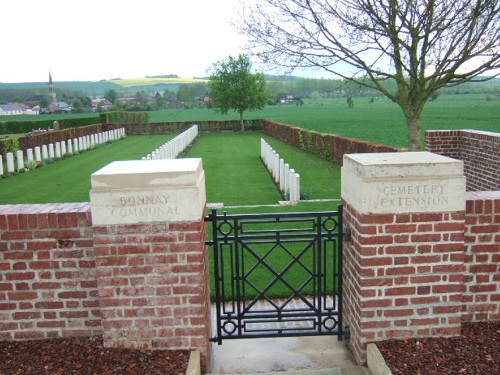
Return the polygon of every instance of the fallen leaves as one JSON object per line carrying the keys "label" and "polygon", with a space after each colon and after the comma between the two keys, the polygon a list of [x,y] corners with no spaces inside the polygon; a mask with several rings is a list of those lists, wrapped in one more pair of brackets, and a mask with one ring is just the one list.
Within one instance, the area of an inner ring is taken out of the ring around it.
{"label": "fallen leaves", "polygon": [[58,339],[25,341],[0,341],[0,358],[5,359],[0,361],[0,375],[11,375],[15,374],[22,375],[34,374],[45,375],[109,375],[114,374],[140,375],[149,374],[184,375],[187,367],[188,357],[188,351],[151,350],[117,349],[103,348],[102,337]]}
{"label": "fallen leaves", "polygon": [[376,344],[394,375],[402,374],[409,375],[435,375],[452,374],[481,375],[500,374],[500,322],[480,322],[478,323],[463,323],[462,328],[462,336],[458,337],[408,339],[383,341]]}

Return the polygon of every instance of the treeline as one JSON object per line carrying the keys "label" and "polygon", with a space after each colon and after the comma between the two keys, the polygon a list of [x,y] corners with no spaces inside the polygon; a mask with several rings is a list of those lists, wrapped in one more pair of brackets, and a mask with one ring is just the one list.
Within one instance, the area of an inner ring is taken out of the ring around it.
{"label": "treeline", "polygon": [[[91,99],[97,96],[106,98],[110,105],[103,110],[147,111],[168,109],[210,107],[210,102],[206,99],[210,96],[208,84],[204,82],[178,84],[174,90],[163,87],[138,89],[141,87],[135,87],[136,91],[131,88],[122,88],[117,85],[105,91],[103,96],[81,90],[75,90],[70,87],[56,87],[56,94],[59,101],[67,102],[75,113],[83,113],[93,111]],[[338,79],[325,79],[303,78],[292,76],[278,76],[266,75],[267,88],[272,94],[269,105],[290,101],[298,103],[307,98],[352,97],[378,97],[383,95],[378,91]],[[47,87],[28,88],[10,87],[3,88],[0,84],[0,104],[13,103],[26,103],[34,98],[38,98],[38,102],[43,108],[50,100]],[[465,83],[455,87],[442,89],[439,94],[500,94],[500,79],[495,78],[484,82],[473,82]],[[397,92],[397,87],[394,81],[385,81],[384,86],[391,92]],[[75,87],[79,87],[79,83],[75,81]],[[96,109],[101,112],[101,107]]]}
{"label": "treeline", "polygon": [[[300,78],[292,80],[284,80],[277,77],[267,81],[268,88],[273,94],[276,100],[282,97],[287,93],[293,94],[296,99],[322,97],[378,97],[383,95],[379,91],[338,79],[322,79]],[[494,78],[490,80],[482,82],[468,82],[455,87],[441,89],[440,94],[494,94],[500,93],[500,79]],[[393,81],[384,81],[383,86],[390,92],[397,93],[397,84]]]}

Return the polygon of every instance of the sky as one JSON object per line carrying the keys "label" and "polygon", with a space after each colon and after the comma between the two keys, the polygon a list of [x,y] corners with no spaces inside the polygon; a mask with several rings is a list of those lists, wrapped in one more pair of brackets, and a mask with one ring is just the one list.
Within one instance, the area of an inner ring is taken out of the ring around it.
{"label": "sky", "polygon": [[0,32],[2,36],[0,60],[0,82],[48,82],[49,70],[54,81],[93,81],[116,78],[137,78],[157,75],[176,74],[182,78],[207,76],[207,69],[215,62],[243,53],[244,38],[238,34],[230,24],[231,17],[237,17],[239,0],[88,0],[80,1],[53,0],[2,1]]}

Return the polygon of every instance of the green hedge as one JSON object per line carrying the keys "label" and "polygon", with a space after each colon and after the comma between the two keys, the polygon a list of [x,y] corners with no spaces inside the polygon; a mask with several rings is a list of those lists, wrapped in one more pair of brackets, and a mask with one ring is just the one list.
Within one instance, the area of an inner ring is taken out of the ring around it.
{"label": "green hedge", "polygon": [[[53,128],[54,120],[48,120],[18,121],[10,121],[0,122],[0,134],[4,134],[23,133],[27,134],[33,130],[40,129],[46,129]],[[76,118],[60,119],[56,120],[60,123],[60,129],[66,129],[79,127],[99,123],[99,116],[93,117]]]}
{"label": "green hedge", "polygon": [[[123,124],[126,130],[126,135],[157,134],[178,134],[196,124],[200,132],[213,132],[236,131],[240,131],[240,124],[239,120],[229,120],[225,121],[207,121],[185,122],[169,122],[159,123],[137,124]],[[245,120],[245,130],[262,130],[262,120]]]}
{"label": "green hedge", "polygon": [[41,132],[17,138],[11,138],[3,139],[0,143],[0,155],[5,156],[7,152],[11,152],[15,153],[18,150],[23,150],[24,153],[29,148],[33,149],[38,146],[53,144],[57,142],[64,142],[70,139],[82,137],[87,135],[96,134],[118,128],[123,126],[116,124],[91,124],[93,125],[84,126],[56,131],[54,130]]}
{"label": "green hedge", "polygon": [[323,134],[313,131],[306,130],[298,127],[284,124],[268,120],[263,120],[263,132],[268,135],[281,140],[291,145],[312,153],[339,165],[343,165],[343,155],[354,153],[367,153],[398,152],[402,150],[398,147],[379,144],[343,137],[333,134]]}
{"label": "green hedge", "polygon": [[102,124],[148,124],[150,116],[148,112],[138,112],[116,111],[101,113],[99,117]]}

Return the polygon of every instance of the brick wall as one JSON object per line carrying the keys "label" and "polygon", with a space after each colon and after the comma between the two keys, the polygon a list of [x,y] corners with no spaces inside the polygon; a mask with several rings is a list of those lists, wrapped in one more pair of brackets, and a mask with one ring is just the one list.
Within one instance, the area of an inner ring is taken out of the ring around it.
{"label": "brick wall", "polygon": [[500,190],[500,133],[487,132],[467,130],[455,130],[451,131],[426,131],[426,150],[431,152],[461,160],[464,162],[464,173],[467,178],[467,191],[493,191]]}
{"label": "brick wall", "polygon": [[464,234],[465,222],[464,213],[393,214],[375,215],[361,215],[344,200],[344,227],[352,229],[352,240],[346,243],[344,251],[344,300],[343,309],[345,324],[350,326],[351,335],[350,346],[360,364],[366,362],[366,343],[394,338],[445,336],[459,335],[461,321],[464,274]]}
{"label": "brick wall", "polygon": [[105,342],[107,346],[122,347],[194,349],[200,350],[203,358],[206,359],[210,329],[209,321],[210,297],[206,292],[209,288],[208,257],[205,244],[206,236],[206,224],[202,221],[195,223],[151,223],[145,224],[100,226],[94,228],[97,278]]}
{"label": "brick wall", "polygon": [[92,235],[93,231],[88,203],[66,204],[12,205],[0,206],[0,339],[33,339],[76,336],[91,336],[101,332],[101,321],[98,300]]}
{"label": "brick wall", "polygon": [[465,237],[465,289],[463,303],[463,321],[500,320],[500,191],[493,192],[471,192],[467,194]]}
{"label": "brick wall", "polygon": [[[207,235],[204,222],[185,224],[158,224],[92,227],[89,203],[61,204],[0,206],[0,339],[12,340],[93,335],[101,334],[104,326],[110,345],[160,348],[174,345],[179,348],[208,347],[209,323],[203,323],[209,315],[209,295],[200,293],[200,288],[207,288],[209,269],[206,250],[202,239]],[[344,281],[344,312],[353,335],[351,341],[354,353],[361,359],[366,343],[393,337],[457,335],[461,321],[500,320],[500,192],[472,192],[467,195],[466,213],[375,215],[360,215],[345,203],[345,227],[357,230],[345,250],[344,273],[352,275]]]}
{"label": "brick wall", "polygon": [[461,322],[492,320],[500,320],[500,192],[471,192],[467,194],[466,211],[461,213],[402,214],[398,215],[360,215],[344,201],[344,227],[352,229],[352,241],[346,244],[344,252],[344,318],[351,331],[351,347],[359,362],[364,362],[366,343],[393,338],[399,338],[459,335]]}

